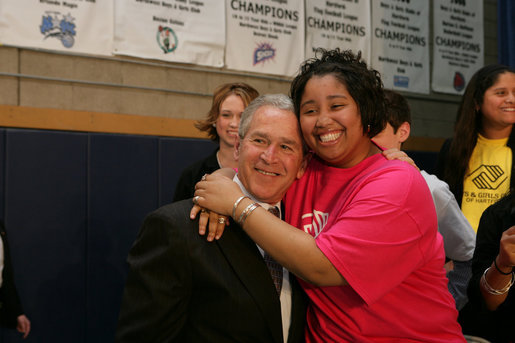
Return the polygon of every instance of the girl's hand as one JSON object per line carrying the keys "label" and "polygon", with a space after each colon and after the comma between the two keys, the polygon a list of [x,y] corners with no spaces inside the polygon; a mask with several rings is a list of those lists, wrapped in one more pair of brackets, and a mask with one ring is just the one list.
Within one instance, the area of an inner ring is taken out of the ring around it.
{"label": "girl's hand", "polygon": [[409,157],[405,152],[395,148],[385,150],[381,153],[389,160],[394,160],[394,159],[403,161],[407,162],[419,170],[420,170],[415,163],[414,160]]}
{"label": "girl's hand", "polygon": [[[190,217],[193,221],[200,212],[199,223],[199,234],[203,236],[208,228],[208,233],[207,240],[212,241],[221,237],[224,231],[225,227],[229,225],[229,217],[216,212],[217,211],[210,211],[206,208],[200,206],[198,203],[201,198],[196,192],[193,199],[194,205],[190,212]],[[234,175],[234,171],[232,169],[224,168],[227,170],[219,170],[211,174],[210,180],[218,180],[223,184],[222,180],[230,181],[225,185],[236,186],[238,192],[241,194],[238,185],[231,180]],[[199,189],[198,185],[207,180],[208,176],[207,174],[202,177],[200,182],[196,184],[196,189]],[[201,185],[200,188],[205,190],[207,189],[201,187],[207,187],[207,185]],[[216,193],[211,196],[217,197]],[[226,196],[222,195],[220,196],[223,198]]]}
{"label": "girl's hand", "polygon": [[205,180],[198,182],[195,188],[195,198],[196,204],[210,211],[214,211],[220,214],[227,216],[231,215],[234,202],[243,194],[239,187],[236,183],[224,176],[212,174],[206,176]]}
{"label": "girl's hand", "polygon": [[197,205],[194,205],[190,212],[190,219],[194,219],[200,212],[199,223],[199,234],[203,236],[206,232],[206,228],[209,227],[207,239],[209,241],[218,240],[222,235],[224,231],[225,227],[229,225],[229,218],[212,211],[209,211]]}
{"label": "girl's hand", "polygon": [[512,269],[515,265],[515,225],[505,231],[502,236],[500,242],[499,254],[497,258],[497,266],[505,272],[509,272],[511,267]]}

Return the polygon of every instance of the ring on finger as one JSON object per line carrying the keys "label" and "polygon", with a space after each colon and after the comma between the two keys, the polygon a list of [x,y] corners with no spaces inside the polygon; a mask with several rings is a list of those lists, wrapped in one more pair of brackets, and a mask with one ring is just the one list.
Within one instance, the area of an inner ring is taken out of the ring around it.
{"label": "ring on finger", "polygon": [[226,219],[225,217],[219,217],[218,219],[218,223],[220,224],[224,224]]}
{"label": "ring on finger", "polygon": [[198,205],[198,201],[200,197],[198,196],[194,196],[192,200],[195,205]]}
{"label": "ring on finger", "polygon": [[205,181],[206,179],[207,174],[205,174],[201,177],[201,181]]}
{"label": "ring on finger", "polygon": [[201,213],[206,213],[207,212],[206,209],[202,208],[201,211]]}

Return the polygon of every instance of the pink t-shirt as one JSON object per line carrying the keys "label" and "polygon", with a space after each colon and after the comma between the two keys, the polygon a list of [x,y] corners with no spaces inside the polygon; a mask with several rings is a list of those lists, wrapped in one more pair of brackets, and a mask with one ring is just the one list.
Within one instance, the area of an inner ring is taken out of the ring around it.
{"label": "pink t-shirt", "polygon": [[311,300],[307,321],[307,342],[387,342],[396,341],[465,342],[458,322],[454,301],[448,290],[444,267],[445,258],[442,239],[437,230],[436,214],[430,192],[425,181],[416,169],[404,162],[398,161],[388,161],[379,153],[350,168],[344,169],[329,167],[316,158],[312,159],[304,176],[291,187],[285,197],[285,221],[316,237],[316,244],[351,286],[317,287],[305,282],[301,282]]}

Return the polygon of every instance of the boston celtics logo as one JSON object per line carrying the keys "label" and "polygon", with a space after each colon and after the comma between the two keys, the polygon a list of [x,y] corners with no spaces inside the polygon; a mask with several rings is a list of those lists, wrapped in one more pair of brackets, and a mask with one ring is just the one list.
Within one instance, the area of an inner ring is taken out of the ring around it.
{"label": "boston celtics logo", "polygon": [[159,47],[163,50],[165,54],[172,52],[176,49],[178,44],[178,40],[176,35],[175,33],[171,28],[167,27],[159,26],[157,34],[157,40]]}

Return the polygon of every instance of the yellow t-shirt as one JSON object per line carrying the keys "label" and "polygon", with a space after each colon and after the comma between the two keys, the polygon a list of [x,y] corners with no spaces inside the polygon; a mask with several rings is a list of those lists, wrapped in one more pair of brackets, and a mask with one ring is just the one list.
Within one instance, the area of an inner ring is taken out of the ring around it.
{"label": "yellow t-shirt", "polygon": [[477,230],[481,216],[484,210],[492,204],[496,202],[509,191],[510,183],[512,160],[512,154],[511,150],[507,145],[508,138],[500,139],[488,139],[478,134],[477,143],[470,158],[468,171],[464,179],[464,189],[462,201],[462,211],[476,232]]}

